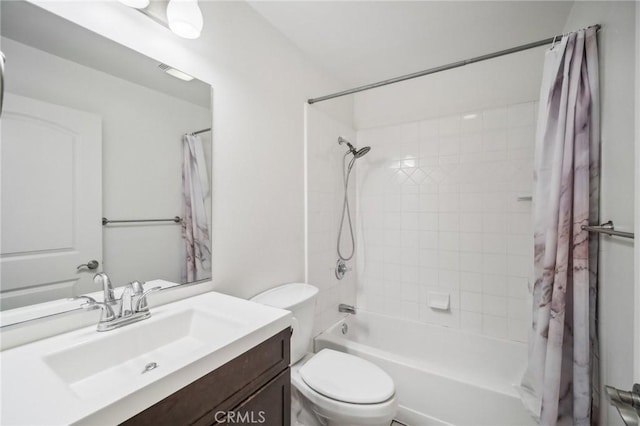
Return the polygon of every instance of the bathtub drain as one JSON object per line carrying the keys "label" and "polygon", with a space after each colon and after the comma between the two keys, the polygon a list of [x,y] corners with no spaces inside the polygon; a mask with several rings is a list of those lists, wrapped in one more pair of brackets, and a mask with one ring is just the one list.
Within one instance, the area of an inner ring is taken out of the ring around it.
{"label": "bathtub drain", "polygon": [[346,335],[348,331],[348,325],[345,323],[343,323],[341,329],[343,335]]}

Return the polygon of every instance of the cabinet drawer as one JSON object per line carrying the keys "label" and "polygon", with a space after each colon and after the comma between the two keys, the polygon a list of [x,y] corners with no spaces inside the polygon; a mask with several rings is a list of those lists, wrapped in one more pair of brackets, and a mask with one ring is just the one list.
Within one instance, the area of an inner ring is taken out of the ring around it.
{"label": "cabinet drawer", "polygon": [[174,393],[161,401],[122,423],[127,426],[141,425],[168,426],[190,425],[210,413],[213,418],[213,411],[227,411],[232,409],[271,380],[288,367],[290,359],[290,340],[291,330],[287,328],[279,333],[213,371]]}
{"label": "cabinet drawer", "polygon": [[229,412],[219,412],[213,413],[212,422],[201,422],[204,424],[212,424],[218,426],[253,425],[272,426],[290,426],[291,404],[290,385],[291,387],[290,370],[288,367],[287,369],[238,406]]}

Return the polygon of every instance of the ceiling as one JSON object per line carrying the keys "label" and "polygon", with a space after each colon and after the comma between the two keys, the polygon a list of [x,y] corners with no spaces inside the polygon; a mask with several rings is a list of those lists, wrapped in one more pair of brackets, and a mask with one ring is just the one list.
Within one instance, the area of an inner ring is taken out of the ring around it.
{"label": "ceiling", "polygon": [[357,86],[402,75],[550,37],[562,32],[573,2],[569,1],[250,1],[249,5],[303,51],[313,61],[347,86]]}

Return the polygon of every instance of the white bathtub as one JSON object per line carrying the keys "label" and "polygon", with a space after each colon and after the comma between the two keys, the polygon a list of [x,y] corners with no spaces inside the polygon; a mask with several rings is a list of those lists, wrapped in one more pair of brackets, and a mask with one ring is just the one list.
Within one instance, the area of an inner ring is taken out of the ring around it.
{"label": "white bathtub", "polygon": [[[524,409],[513,385],[518,382],[526,364],[527,350],[525,344],[473,334],[461,330],[402,320],[366,312],[358,311],[357,315],[351,315],[315,338],[315,350],[330,348],[354,354],[371,361],[383,368],[394,380],[400,405],[398,420],[411,426],[454,425],[528,426],[537,424]],[[342,330],[345,323],[348,327],[347,333],[343,335]]]}

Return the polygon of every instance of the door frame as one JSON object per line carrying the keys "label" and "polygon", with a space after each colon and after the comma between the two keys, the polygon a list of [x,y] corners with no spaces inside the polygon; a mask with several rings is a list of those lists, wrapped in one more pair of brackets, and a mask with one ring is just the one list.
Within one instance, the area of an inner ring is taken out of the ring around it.
{"label": "door frame", "polygon": [[637,240],[640,238],[640,198],[638,195],[640,188],[640,89],[640,8],[637,2],[635,6],[636,33],[635,52],[636,66],[635,64],[636,73],[635,86],[636,90],[635,97],[635,189],[635,225],[634,256],[635,260],[634,271],[635,286],[634,321],[634,383],[640,383],[640,245]]}

